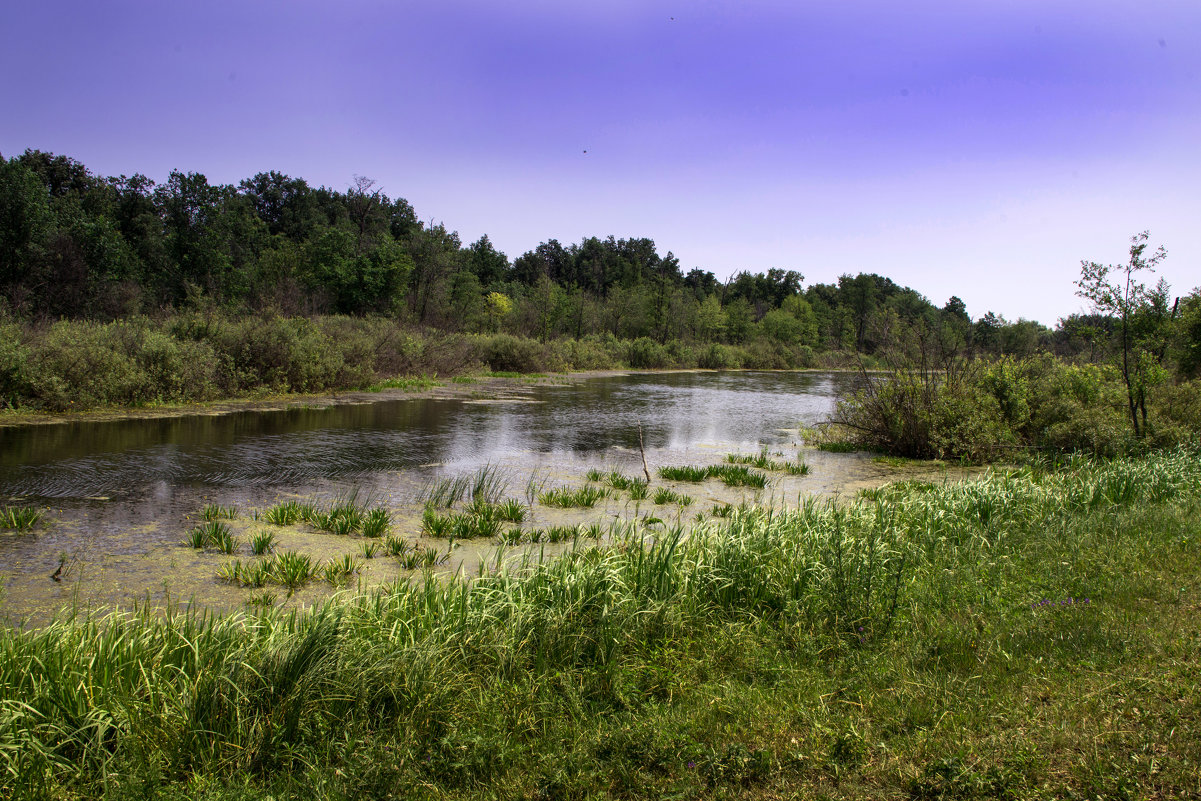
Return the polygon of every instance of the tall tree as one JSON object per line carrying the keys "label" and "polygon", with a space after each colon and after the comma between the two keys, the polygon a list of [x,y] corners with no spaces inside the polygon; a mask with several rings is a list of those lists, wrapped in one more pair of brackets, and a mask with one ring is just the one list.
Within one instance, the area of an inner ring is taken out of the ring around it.
{"label": "tall tree", "polygon": [[1131,238],[1128,261],[1123,265],[1108,265],[1087,261],[1081,261],[1081,278],[1075,282],[1078,289],[1076,294],[1090,302],[1097,313],[1115,318],[1120,343],[1118,364],[1127,392],[1128,409],[1135,436],[1140,437],[1146,432],[1146,394],[1154,376],[1154,366],[1157,362],[1148,351],[1142,338],[1136,336],[1133,324],[1135,316],[1149,305],[1150,294],[1145,284],[1138,280],[1140,273],[1153,271],[1168,253],[1162,245],[1147,256],[1149,231],[1144,231]]}

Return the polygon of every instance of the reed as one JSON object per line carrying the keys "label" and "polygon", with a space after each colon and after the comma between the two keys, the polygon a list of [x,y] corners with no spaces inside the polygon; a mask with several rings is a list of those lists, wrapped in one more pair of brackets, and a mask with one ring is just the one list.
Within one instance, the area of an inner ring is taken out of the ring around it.
{"label": "reed", "polygon": [[699,483],[710,477],[711,473],[709,468],[701,466],[687,465],[683,466],[663,466],[658,469],[658,475],[665,480]]}
{"label": "reed", "polygon": [[392,524],[390,514],[386,509],[378,507],[368,511],[362,519],[361,532],[364,537],[377,538],[384,536],[391,530]]}
{"label": "reed", "polygon": [[260,518],[271,524],[279,526],[292,526],[301,518],[301,504],[295,501],[286,501],[269,508],[260,514]]}
{"label": "reed", "polygon": [[5,506],[0,508],[0,530],[29,531],[43,519],[44,515],[43,511],[32,506]]}
{"label": "reed", "polygon": [[560,508],[593,508],[597,502],[609,496],[607,489],[590,486],[584,486],[575,489],[561,487],[541,492],[538,496],[539,502],[546,506]]}
{"label": "reed", "polygon": [[229,505],[224,506],[216,504],[209,504],[203,507],[201,514],[201,519],[207,521],[214,521],[222,519],[236,519],[238,516],[237,506]]}
{"label": "reed", "polygon": [[343,585],[360,570],[360,564],[349,555],[343,555],[328,560],[321,569],[324,580],[332,585],[339,586]]}
{"label": "reed", "polygon": [[652,498],[653,502],[657,505],[672,504],[677,504],[681,506],[689,506],[693,501],[692,497],[686,494],[676,492],[668,488],[660,487],[654,491]]}
{"label": "reed", "polygon": [[267,530],[262,530],[251,536],[250,543],[252,553],[257,556],[262,556],[272,551],[277,540],[275,533]]}

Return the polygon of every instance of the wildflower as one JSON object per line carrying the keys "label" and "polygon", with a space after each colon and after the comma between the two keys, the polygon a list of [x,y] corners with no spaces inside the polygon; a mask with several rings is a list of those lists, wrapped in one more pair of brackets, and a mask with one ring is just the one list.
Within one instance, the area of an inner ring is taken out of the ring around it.
{"label": "wildflower", "polygon": [[689,761],[687,764],[687,768],[691,769],[695,768],[696,763],[693,761]]}

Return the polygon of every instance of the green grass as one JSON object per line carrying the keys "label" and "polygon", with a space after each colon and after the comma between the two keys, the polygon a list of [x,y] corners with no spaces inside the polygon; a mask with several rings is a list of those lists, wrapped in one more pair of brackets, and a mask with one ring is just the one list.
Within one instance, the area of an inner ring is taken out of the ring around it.
{"label": "green grass", "polygon": [[[372,593],[350,593],[300,611],[274,606],[228,616],[148,610],[64,619],[42,629],[0,629],[0,789],[6,797],[254,799],[301,797],[588,798],[1198,798],[1201,757],[1201,631],[1196,612],[1201,602],[1201,457],[1183,451],[1140,459],[994,472],[974,482],[932,487],[894,485],[860,501],[806,500],[793,509],[747,509],[690,528],[616,526],[603,542],[568,528],[573,546],[554,559],[492,563],[473,578],[426,575]],[[440,561],[439,551],[409,549],[397,563],[414,570]]]}
{"label": "green grass", "polygon": [[398,377],[387,379],[374,383],[366,388],[371,392],[380,392],[386,389],[399,389],[406,392],[417,392],[440,386],[441,382],[431,376],[422,376],[418,377]]}
{"label": "green grass", "polygon": [[207,521],[214,521],[222,519],[236,519],[238,516],[238,511],[236,507],[231,505],[225,506],[214,504],[209,504],[202,508],[201,519]]}
{"label": "green grass", "polygon": [[250,542],[252,553],[257,556],[265,555],[273,550],[277,539],[274,532],[264,530],[252,535]]}
{"label": "green grass", "polygon": [[0,530],[29,531],[43,519],[44,515],[43,511],[31,506],[5,506],[0,508]]}
{"label": "green grass", "polygon": [[660,477],[667,480],[689,482],[702,482],[711,476],[709,467],[687,465],[689,466],[668,466],[660,467],[657,472]]}
{"label": "green grass", "polygon": [[538,501],[545,506],[560,508],[592,508],[599,501],[609,496],[607,489],[588,486],[576,488],[570,488],[560,487],[538,493]]}
{"label": "green grass", "polygon": [[670,489],[663,487],[659,487],[654,492],[652,496],[653,502],[658,505],[669,504],[677,504],[681,506],[689,506],[693,501],[692,497],[682,493],[678,493]]}
{"label": "green grass", "polygon": [[798,461],[792,462],[775,461],[765,448],[758,455],[732,454],[727,454],[726,462],[730,464],[751,466],[763,470],[779,472],[785,472],[791,475],[807,475],[809,471],[808,465],[798,457]]}
{"label": "green grass", "polygon": [[300,520],[302,516],[302,505],[295,501],[286,501],[271,507],[262,513],[260,517],[267,522],[279,526],[291,526]]}
{"label": "green grass", "polygon": [[834,440],[832,441],[819,441],[816,446],[821,451],[833,453],[852,453],[864,450],[854,442],[842,440]]}

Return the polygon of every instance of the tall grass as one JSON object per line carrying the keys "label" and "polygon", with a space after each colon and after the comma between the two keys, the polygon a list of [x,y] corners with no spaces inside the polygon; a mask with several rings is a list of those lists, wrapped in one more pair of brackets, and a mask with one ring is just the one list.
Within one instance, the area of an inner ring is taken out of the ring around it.
{"label": "tall grass", "polygon": [[20,531],[26,531],[30,530],[43,519],[44,515],[43,511],[31,506],[5,506],[0,508],[0,529]]}
{"label": "tall grass", "polygon": [[[1100,689],[1121,679],[1118,655],[1142,642],[1119,627],[1131,587],[1173,603],[1156,581],[1132,585],[1131,567],[1164,569],[1197,555],[1181,538],[1201,499],[1201,459],[1183,451],[1135,461],[992,473],[978,482],[930,488],[892,487],[866,502],[806,501],[793,510],[731,509],[723,520],[650,533],[631,525],[613,527],[604,548],[583,538],[559,558],[498,562],[475,579],[428,577],[377,592],[328,600],[305,612],[268,608],[250,617],[142,611],[59,621],[41,630],[0,630],[0,787],[7,795],[33,797],[97,796],[117,786],[219,787],[234,780],[273,794],[322,793],[346,796],[479,792],[507,781],[529,790],[565,781],[571,796],[616,790],[633,795],[740,793],[795,784],[852,797],[867,782],[885,796],[935,797],[973,779],[967,761],[939,773],[942,715],[954,715],[954,743],[964,727],[1015,732],[1007,714],[1017,713],[1023,738],[1037,737],[1024,685],[1003,684],[1051,664],[1066,681],[1101,674]],[[1159,773],[1128,773],[1129,754],[1088,735],[1121,776],[1153,776],[1163,795],[1189,795],[1192,771],[1165,756]],[[1073,795],[1115,795],[1087,783],[1108,776],[1099,760],[1095,774],[1073,768],[1033,774],[1032,782],[1064,782]],[[1180,716],[1142,725],[1173,730],[1185,762],[1197,755],[1195,720]],[[1196,702],[1195,690],[1163,680],[1148,686],[1171,688],[1158,714]],[[904,703],[912,694],[945,684],[947,711]],[[1052,612],[1031,604],[1059,597],[1102,599]],[[1019,771],[982,786],[1004,794],[1028,775]],[[812,686],[790,684],[801,670],[823,671]],[[979,721],[958,711],[989,697]],[[1055,686],[1038,681],[1031,691],[1048,698]],[[745,668],[750,691],[734,694]],[[973,733],[972,749],[995,742]],[[1122,693],[1144,693],[1143,684],[1129,684]],[[1014,696],[993,701],[989,687]]]}

